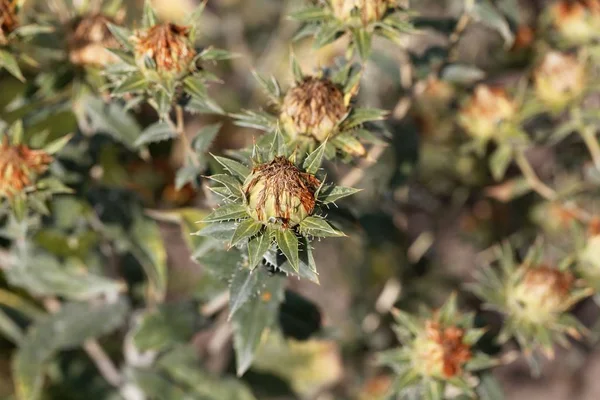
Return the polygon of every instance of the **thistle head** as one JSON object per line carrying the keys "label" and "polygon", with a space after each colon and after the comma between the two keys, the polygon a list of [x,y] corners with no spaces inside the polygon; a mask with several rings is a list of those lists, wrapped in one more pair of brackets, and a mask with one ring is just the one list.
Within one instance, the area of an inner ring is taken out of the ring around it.
{"label": "thistle head", "polygon": [[345,102],[343,91],[332,82],[326,78],[305,77],[304,80],[288,91],[284,98],[281,110],[281,119],[287,131],[294,137],[301,135],[311,137],[320,142],[326,140],[335,130],[338,124],[348,112],[348,108]]}
{"label": "thistle head", "polygon": [[52,161],[52,156],[41,150],[33,150],[23,144],[15,145],[10,143],[6,136],[0,142],[0,197],[4,197],[11,198],[18,194],[22,193],[25,189],[33,185],[36,177],[46,171],[49,165]]}
{"label": "thistle head", "polygon": [[542,265],[540,266],[527,268],[522,277],[512,288],[509,304],[512,312],[519,318],[535,323],[545,323],[555,318],[559,314],[564,311],[572,289],[574,281],[574,277],[571,273]]}
{"label": "thistle head", "polygon": [[280,156],[267,163],[255,166],[244,182],[242,189],[245,197],[248,214],[256,221],[268,226],[280,225],[285,228],[293,228],[313,213],[316,202],[315,193],[320,185],[320,181],[313,175],[303,172],[285,157]]}
{"label": "thistle head", "polygon": [[172,23],[162,23],[137,32],[133,39],[135,46],[135,56],[136,62],[141,70],[147,73],[151,73],[155,71],[162,77],[180,78],[190,72],[192,62],[197,54],[190,37],[190,28]]}
{"label": "thistle head", "polygon": [[505,123],[510,121],[515,116],[517,109],[516,105],[503,88],[499,87],[492,87],[481,84],[476,87],[473,95],[461,109],[459,113],[459,122],[468,134],[476,138],[483,139],[490,139],[501,134],[500,130],[500,126]]}
{"label": "thistle head", "polygon": [[0,46],[6,45],[8,41],[7,36],[16,29],[18,25],[17,10],[17,2],[14,0],[0,0]]}
{"label": "thistle head", "polygon": [[108,27],[108,23],[116,23],[115,20],[103,14],[98,13],[79,17],[73,21],[68,39],[69,57],[72,64],[83,66],[96,66],[101,67],[115,62],[119,59],[106,48],[117,48],[119,44],[110,31]]}
{"label": "thistle head", "polygon": [[568,42],[572,44],[578,44],[585,43],[596,38],[600,35],[600,0],[578,0],[574,1],[566,0],[561,0],[551,7],[550,12],[552,23],[562,37]]}
{"label": "thistle head", "polygon": [[364,26],[379,21],[385,16],[387,10],[393,6],[396,0],[332,0],[331,5],[334,16],[339,20],[346,22],[350,22],[353,18],[358,17]]}
{"label": "thistle head", "polygon": [[542,61],[535,71],[534,77],[536,94],[541,101],[550,106],[559,109],[577,97],[584,91],[586,83],[586,70],[585,66],[577,57],[555,51],[551,51],[545,55]]}

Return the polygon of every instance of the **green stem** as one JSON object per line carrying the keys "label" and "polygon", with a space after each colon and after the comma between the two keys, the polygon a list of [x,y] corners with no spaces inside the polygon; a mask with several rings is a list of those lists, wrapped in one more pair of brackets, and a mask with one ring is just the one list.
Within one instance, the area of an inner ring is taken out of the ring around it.
{"label": "green stem", "polygon": [[527,159],[524,150],[521,148],[516,149],[515,156],[515,160],[523,175],[529,184],[532,189],[546,200],[552,201],[556,199],[556,192],[551,188],[542,182]]}

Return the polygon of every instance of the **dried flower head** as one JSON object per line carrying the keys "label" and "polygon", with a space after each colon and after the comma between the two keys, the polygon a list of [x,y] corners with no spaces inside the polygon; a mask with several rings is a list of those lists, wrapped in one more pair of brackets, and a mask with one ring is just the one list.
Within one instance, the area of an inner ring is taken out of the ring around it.
{"label": "dried flower head", "polygon": [[173,23],[164,23],[153,26],[148,29],[137,32],[134,38],[135,48],[135,56],[137,64],[143,71],[155,69],[162,75],[166,74],[177,77],[184,75],[189,72],[192,62],[196,56],[196,52],[190,39],[190,31],[189,27],[177,25]]}
{"label": "dried flower head", "polygon": [[8,138],[4,137],[0,143],[0,197],[6,197],[11,198],[33,184],[36,176],[46,171],[47,167],[52,161],[52,157],[45,152],[40,150],[32,150],[24,145],[16,145],[10,144]]}
{"label": "dried flower head", "polygon": [[107,16],[97,13],[76,18],[72,23],[71,29],[68,38],[69,58],[72,63],[76,65],[87,66],[104,66],[115,62],[119,59],[106,48],[117,48],[119,44],[110,31],[108,27],[108,23],[115,23],[115,20]]}
{"label": "dried flower head", "polygon": [[545,55],[541,63],[536,69],[534,78],[536,94],[540,100],[552,107],[561,107],[568,103],[578,96],[584,91],[586,82],[586,69],[584,64],[574,56],[565,54],[555,51],[551,51]]}
{"label": "dried flower head", "polygon": [[283,101],[281,109],[281,118],[287,131],[293,136],[302,135],[311,136],[318,141],[321,142],[328,138],[348,111],[342,90],[329,80],[312,77],[306,77],[303,81],[288,91]]}
{"label": "dried flower head", "polygon": [[461,109],[459,115],[459,122],[468,134],[474,137],[482,139],[489,139],[495,136],[498,136],[501,124],[508,122],[516,115],[516,105],[513,100],[509,98],[505,90],[500,87],[492,87],[481,84],[476,87],[473,95],[467,103]]}
{"label": "dried flower head", "polygon": [[352,19],[355,15],[359,16],[363,26],[381,20],[385,15],[387,10],[393,6],[396,2],[395,0],[332,0],[331,5],[334,16],[338,19],[346,22]]}
{"label": "dried flower head", "polygon": [[446,379],[450,379],[462,373],[463,367],[472,357],[470,346],[464,343],[464,339],[465,331],[457,326],[453,326],[443,327],[437,320],[426,320],[423,334],[415,339],[414,349],[414,362],[416,367],[423,376],[441,377]]}
{"label": "dried flower head", "polygon": [[14,31],[18,25],[18,21],[16,13],[17,2],[14,0],[0,0],[0,46],[7,44],[7,35]]}
{"label": "dried flower head", "polygon": [[554,26],[565,40],[575,44],[583,43],[600,36],[600,0],[562,0],[553,5],[550,11],[552,21]]}
{"label": "dried flower head", "polygon": [[247,203],[247,210],[250,216],[256,221],[266,225],[278,224],[285,228],[290,228],[297,225],[308,216],[312,214],[316,205],[315,193],[320,184],[319,180],[312,175],[301,171],[294,164],[281,155],[270,162],[256,166],[244,182],[243,190]]}
{"label": "dried flower head", "polygon": [[554,317],[558,313],[562,313],[574,282],[574,278],[572,274],[568,272],[564,272],[544,265],[527,269],[521,281],[517,283],[512,292],[512,301],[511,303],[513,312],[520,317],[532,322],[543,323]]}

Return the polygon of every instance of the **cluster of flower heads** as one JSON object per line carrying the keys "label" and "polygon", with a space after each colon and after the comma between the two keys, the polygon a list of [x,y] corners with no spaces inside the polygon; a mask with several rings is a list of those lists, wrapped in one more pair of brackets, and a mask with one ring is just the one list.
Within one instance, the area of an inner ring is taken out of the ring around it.
{"label": "cluster of flower heads", "polygon": [[445,393],[453,387],[465,394],[474,395],[473,372],[494,366],[498,362],[474,347],[486,330],[474,327],[474,314],[463,314],[458,311],[456,298],[453,294],[440,309],[434,311],[426,309],[418,317],[396,309],[393,314],[397,324],[394,329],[402,347],[379,353],[379,362],[392,368],[397,375],[395,382],[391,384],[390,395],[405,393],[413,387],[416,394],[415,398],[425,398],[434,399],[445,398]]}

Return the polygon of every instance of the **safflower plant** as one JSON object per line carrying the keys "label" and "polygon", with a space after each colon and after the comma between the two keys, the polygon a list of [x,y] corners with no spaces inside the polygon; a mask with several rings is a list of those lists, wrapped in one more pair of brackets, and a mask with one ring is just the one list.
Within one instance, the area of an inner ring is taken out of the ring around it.
{"label": "safflower plant", "polygon": [[541,14],[529,2],[364,0],[247,1],[0,0],[0,366],[11,372],[0,376],[0,397],[21,400],[54,399],[146,399],[260,400],[317,399],[498,399],[515,397],[523,382],[548,373],[555,380],[579,374],[582,384],[570,397],[583,396],[595,360],[600,298],[600,157],[598,103],[600,88],[598,32],[600,8],[599,0],[551,1]]}

